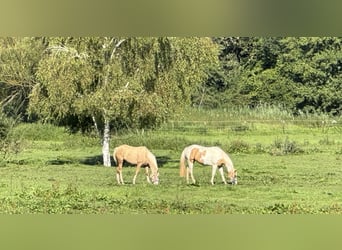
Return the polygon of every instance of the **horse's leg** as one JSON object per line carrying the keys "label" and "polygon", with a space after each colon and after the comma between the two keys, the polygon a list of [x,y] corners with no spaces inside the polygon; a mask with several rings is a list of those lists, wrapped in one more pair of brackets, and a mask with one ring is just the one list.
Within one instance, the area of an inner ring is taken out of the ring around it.
{"label": "horse's leg", "polygon": [[189,183],[189,177],[190,171],[190,167],[189,165],[186,169],[186,179],[188,185]]}
{"label": "horse's leg", "polygon": [[187,174],[187,182],[189,185],[189,174],[190,174],[192,181],[193,185],[194,183],[195,185],[196,181],[193,174],[193,168],[194,162],[189,161],[188,163]]}
{"label": "horse's leg", "polygon": [[222,181],[225,183],[223,184],[227,184],[226,180],[224,176],[224,171],[223,167],[219,167],[219,171],[221,175]]}
{"label": "horse's leg", "polygon": [[140,170],[141,166],[141,164],[137,164],[137,165],[134,177],[133,178],[133,184],[135,184],[136,178]]}
{"label": "horse's leg", "polygon": [[217,169],[217,165],[212,165],[212,171],[211,184],[214,185],[214,178],[216,174]]}
{"label": "horse's leg", "polygon": [[118,166],[117,165],[116,172],[116,176],[117,182],[120,186],[121,183],[120,182],[120,171]]}
{"label": "horse's leg", "polygon": [[149,167],[147,166],[146,165],[145,170],[147,181],[150,185],[151,183],[151,181],[149,175]]}
{"label": "horse's leg", "polygon": [[122,171],[123,161],[118,161],[118,165],[116,171],[116,175],[117,181],[119,185],[122,184],[124,184],[122,175]]}
{"label": "horse's leg", "polygon": [[191,163],[192,162],[188,161],[188,164],[186,168],[186,178],[187,184],[189,184],[189,180],[190,168]]}

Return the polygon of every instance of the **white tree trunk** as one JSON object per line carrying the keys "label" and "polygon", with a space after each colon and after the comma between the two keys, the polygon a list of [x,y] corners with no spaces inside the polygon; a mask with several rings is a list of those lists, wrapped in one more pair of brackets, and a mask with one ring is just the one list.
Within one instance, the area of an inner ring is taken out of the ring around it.
{"label": "white tree trunk", "polygon": [[109,167],[111,166],[110,151],[110,127],[109,120],[107,119],[105,119],[104,126],[103,143],[102,151],[103,155],[103,162],[104,166]]}
{"label": "white tree trunk", "polygon": [[[104,166],[109,167],[111,166],[110,153],[110,123],[107,117],[107,112],[105,108],[104,109],[104,125],[103,142],[103,146],[102,150],[103,156],[103,162]],[[121,43],[125,41],[125,39],[122,39],[117,43],[113,49],[109,59],[107,63],[110,64],[115,54],[116,49],[121,45]],[[104,81],[104,85],[105,87],[108,83],[108,79],[110,72],[110,67],[107,67],[107,71],[105,74]],[[108,45],[114,41],[114,38],[112,38]]]}

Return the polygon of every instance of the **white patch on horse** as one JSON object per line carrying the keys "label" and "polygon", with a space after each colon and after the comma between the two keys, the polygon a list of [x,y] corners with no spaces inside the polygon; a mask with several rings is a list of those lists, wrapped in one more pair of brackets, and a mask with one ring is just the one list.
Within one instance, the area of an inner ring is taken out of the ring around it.
{"label": "white patch on horse", "polygon": [[[227,168],[228,177],[232,184],[237,184],[237,171],[233,168],[233,163],[230,158],[221,148],[217,147],[206,147],[194,144],[189,146],[184,149],[181,155],[180,162],[180,176],[186,176],[187,182],[188,184],[190,175],[193,183],[196,182],[193,175],[193,171],[194,161],[198,161],[200,163],[204,165],[212,165],[212,174],[210,182],[214,185],[214,179],[217,169],[220,171],[220,174],[224,183],[227,184],[224,175],[223,167]],[[191,153],[193,149],[197,150],[196,154],[197,160],[196,160],[195,156]]]}
{"label": "white patch on horse", "polygon": [[204,165],[212,165],[213,160],[213,156],[209,154],[208,153],[207,151],[204,156],[203,154],[201,158],[201,159]]}

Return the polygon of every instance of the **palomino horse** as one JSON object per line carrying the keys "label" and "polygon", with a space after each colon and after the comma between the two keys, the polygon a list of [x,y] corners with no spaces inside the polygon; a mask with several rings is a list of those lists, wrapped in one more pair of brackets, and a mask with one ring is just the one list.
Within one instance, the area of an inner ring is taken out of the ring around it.
{"label": "palomino horse", "polygon": [[[213,186],[214,183],[214,178],[216,174],[217,168],[218,168],[222,178],[222,181],[227,184],[224,174],[223,166],[227,168],[228,176],[232,184],[237,184],[237,171],[235,170],[232,162],[228,155],[219,147],[206,147],[198,145],[190,145],[184,149],[181,155],[180,162],[180,176],[183,177],[186,175],[187,183],[189,183],[189,174],[194,184],[196,182],[193,175],[193,167],[195,160],[203,165],[212,165],[212,174],[210,182]],[[186,167],[186,173],[184,172]],[[187,169],[186,166],[186,161],[187,163]]]}
{"label": "palomino horse", "polygon": [[[142,166],[145,166],[147,181],[151,184],[150,176],[154,185],[159,183],[158,175],[159,177],[157,162],[155,157],[147,148],[143,146],[137,147],[126,145],[122,145],[115,148],[113,152],[113,156],[114,160],[117,165],[116,176],[118,184],[124,184],[122,173],[123,162],[126,161],[132,164],[136,165],[136,169],[135,174],[133,178],[133,184],[135,184],[136,178]],[[149,167],[151,170],[151,175],[149,175]]]}

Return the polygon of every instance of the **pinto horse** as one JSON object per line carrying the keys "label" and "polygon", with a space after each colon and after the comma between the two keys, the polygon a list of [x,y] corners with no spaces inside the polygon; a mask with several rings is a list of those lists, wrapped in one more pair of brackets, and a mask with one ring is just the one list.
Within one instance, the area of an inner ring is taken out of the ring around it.
{"label": "pinto horse", "polygon": [[[159,183],[158,175],[159,176],[157,163],[156,158],[147,148],[143,146],[137,147],[126,145],[122,145],[115,148],[113,152],[113,157],[116,164],[117,162],[116,176],[118,184],[124,184],[122,173],[123,162],[126,161],[131,164],[136,165],[136,169],[135,174],[133,178],[133,184],[135,184],[137,176],[142,166],[145,166],[146,175],[148,183],[151,183],[151,178],[154,185]],[[151,169],[151,175],[149,175],[149,169]]]}
{"label": "pinto horse", "polygon": [[[227,170],[229,179],[232,184],[237,184],[237,171],[235,170],[232,162],[228,155],[219,147],[206,147],[198,145],[190,145],[184,149],[181,155],[180,162],[180,176],[183,177],[186,175],[187,183],[189,183],[189,175],[190,175],[193,183],[197,182],[196,181],[193,175],[193,166],[195,161],[203,165],[212,165],[212,174],[210,182],[214,186],[214,178],[216,174],[217,168],[218,168],[222,178],[222,181],[227,184],[224,174],[223,166],[225,166]],[[187,163],[187,169],[186,166],[186,161]]]}

